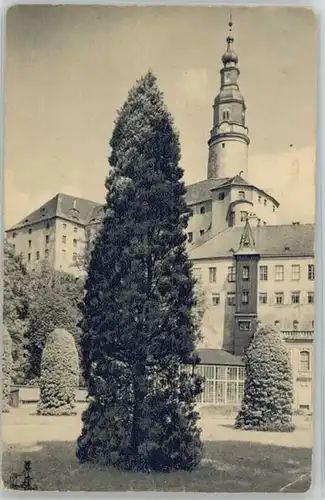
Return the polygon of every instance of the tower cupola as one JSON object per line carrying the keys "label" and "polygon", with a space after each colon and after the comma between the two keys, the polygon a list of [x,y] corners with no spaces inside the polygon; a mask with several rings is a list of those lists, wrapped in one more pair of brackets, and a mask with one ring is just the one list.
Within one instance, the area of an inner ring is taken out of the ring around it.
{"label": "tower cupola", "polygon": [[238,86],[238,78],[240,74],[238,66],[238,57],[233,48],[234,40],[232,33],[233,22],[229,20],[229,34],[226,41],[227,43],[226,50],[222,57],[223,68],[220,71],[221,82],[219,94],[216,96],[213,107],[213,127],[210,134],[209,147],[208,174],[208,178],[234,177],[242,170],[244,178],[247,178],[247,159],[249,139],[248,134],[248,130],[245,125],[245,117],[246,107],[244,98]]}

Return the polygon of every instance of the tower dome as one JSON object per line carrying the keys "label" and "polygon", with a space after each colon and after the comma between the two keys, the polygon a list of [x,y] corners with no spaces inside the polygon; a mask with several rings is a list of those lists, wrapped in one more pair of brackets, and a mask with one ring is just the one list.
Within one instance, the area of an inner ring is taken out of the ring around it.
{"label": "tower dome", "polygon": [[238,61],[238,57],[236,53],[234,52],[232,44],[233,44],[234,40],[233,36],[228,36],[227,41],[227,48],[225,53],[223,54],[222,59],[223,64],[225,65],[233,63],[235,65],[237,65]]}

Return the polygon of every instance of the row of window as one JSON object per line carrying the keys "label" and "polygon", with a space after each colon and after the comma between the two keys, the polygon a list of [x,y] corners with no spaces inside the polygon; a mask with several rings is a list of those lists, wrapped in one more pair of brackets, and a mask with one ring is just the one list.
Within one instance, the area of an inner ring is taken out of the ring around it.
{"label": "row of window", "polygon": [[[193,241],[193,232],[188,232],[187,235],[187,239],[189,243],[192,243]],[[199,232],[200,237],[203,237],[205,233],[205,230],[203,229],[202,228]]]}
{"label": "row of window", "polygon": [[[40,260],[41,258],[40,251],[37,251],[35,254],[35,260]],[[66,250],[62,249],[61,252],[61,253],[63,260],[66,260]],[[76,262],[77,260],[78,254],[75,252],[74,251],[72,258],[73,262]],[[44,257],[46,260],[49,256],[49,249],[45,249],[44,253]],[[27,257],[28,262],[31,262],[32,258],[32,254],[28,252]]]}
{"label": "row of window", "polygon": [[[285,265],[274,265],[274,281],[284,281],[285,275]],[[292,264],[291,267],[291,281],[299,281],[301,277],[301,264]],[[261,265],[259,268],[259,277],[260,281],[268,281],[269,277],[269,267],[266,265]],[[209,267],[208,270],[209,275],[208,278],[210,283],[217,283],[217,267]],[[228,282],[236,282],[236,266],[228,266],[228,277],[227,275]],[[307,277],[309,281],[313,281],[315,278],[315,271],[314,264],[308,264],[307,269]],[[242,271],[242,279],[246,281],[249,280],[250,276],[249,266],[243,266]],[[195,277],[202,277],[202,269],[197,267],[193,269]]]}
{"label": "row of window", "polygon": [[[195,369],[196,373],[204,377],[203,392],[197,396],[197,403],[204,404],[213,404],[228,405],[226,404],[240,405],[244,394],[245,372],[244,367],[236,367],[208,365],[198,365]],[[299,372],[304,373],[311,371],[311,353],[306,350],[301,350],[299,353]]]}
{"label": "row of window", "polygon": [[[50,222],[47,222],[45,226],[47,230],[49,230],[51,225]],[[12,233],[12,238],[15,239],[18,233],[17,231]],[[33,231],[32,228],[29,228],[28,230],[28,234],[32,234]],[[76,234],[78,231],[78,227],[75,226],[73,229]],[[65,223],[63,223],[63,229],[65,229],[67,228],[67,224]]]}
{"label": "row of window", "polygon": [[[247,198],[246,197],[245,191],[238,191],[238,198],[243,200]],[[258,199],[258,203],[262,204],[262,198],[259,194]],[[267,206],[268,201],[267,200],[265,197],[263,201],[264,206]],[[276,208],[274,204],[272,208],[273,210],[274,213],[276,210]]]}
{"label": "row of window", "polygon": [[[291,281],[299,281],[301,277],[301,264],[291,264]],[[274,277],[275,281],[284,281],[285,275],[285,265],[276,265],[275,270]],[[268,266],[262,264],[259,269],[259,277],[261,281],[268,281]],[[309,264],[307,268],[307,274],[308,280],[313,281],[315,277],[315,271],[314,264]]]}
{"label": "row of window", "polygon": [[[262,305],[270,304],[275,305],[285,305],[285,297],[284,292],[276,292],[272,294],[273,300],[270,300],[270,296],[266,293],[261,292],[259,295],[259,303]],[[290,302],[293,306],[301,303],[301,291],[291,291],[291,300]],[[228,292],[226,296],[226,304],[229,306],[236,306],[236,296],[235,292]],[[249,303],[250,295],[248,290],[242,290],[241,301],[242,305],[248,305]],[[213,293],[211,297],[211,301],[212,305],[216,306],[220,306],[220,293]],[[307,292],[307,304],[314,304],[314,293],[314,291]]]}
{"label": "row of window", "polygon": [[[65,244],[67,243],[67,237],[68,236],[64,235],[62,237],[62,243]],[[73,246],[76,247],[77,247],[78,241],[78,240],[74,238],[73,241]]]}

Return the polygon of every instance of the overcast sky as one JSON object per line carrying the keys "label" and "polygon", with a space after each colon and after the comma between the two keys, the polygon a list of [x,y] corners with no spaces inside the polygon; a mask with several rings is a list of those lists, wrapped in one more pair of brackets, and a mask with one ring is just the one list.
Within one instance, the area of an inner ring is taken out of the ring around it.
{"label": "overcast sky", "polygon": [[[164,7],[21,6],[10,8],[7,15],[7,35],[5,80],[5,227],[16,222],[60,191],[104,203],[104,180],[108,170],[108,144],[117,110],[123,103],[131,86],[150,68],[154,71],[168,107],[180,132],[182,152],[181,164],[185,171],[185,182],[189,184],[206,178],[208,153],[207,142],[212,124],[212,104],[220,86],[221,57],[225,48],[229,7]],[[316,128],[316,20],[311,10],[279,7],[232,8],[235,43],[241,72],[239,83],[247,105],[247,120],[251,141],[249,148],[249,179],[277,198],[280,202],[279,223],[295,221],[310,222],[314,217],[314,179]]]}

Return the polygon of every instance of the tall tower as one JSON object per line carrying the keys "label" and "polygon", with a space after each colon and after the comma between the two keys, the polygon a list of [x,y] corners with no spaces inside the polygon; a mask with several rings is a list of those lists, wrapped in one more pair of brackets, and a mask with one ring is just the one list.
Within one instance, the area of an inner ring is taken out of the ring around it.
{"label": "tall tower", "polygon": [[223,67],[220,72],[221,76],[221,83],[220,92],[215,99],[213,107],[213,126],[208,143],[209,147],[208,172],[208,179],[214,178],[233,177],[241,172],[243,177],[247,179],[248,169],[247,165],[248,147],[250,141],[248,135],[248,130],[245,125],[245,114],[246,108],[244,99],[241,93],[237,82],[240,72],[237,66],[238,62],[238,57],[233,49],[234,39],[232,35],[232,22],[230,19],[229,24],[229,34],[227,38],[227,48],[222,58]]}
{"label": "tall tower", "polygon": [[252,231],[248,219],[247,220],[240,241],[239,249],[234,255],[236,262],[236,303],[234,333],[234,355],[243,355],[249,344],[253,333],[256,329],[257,315],[257,293],[258,271],[258,264],[260,256],[256,249]]}

